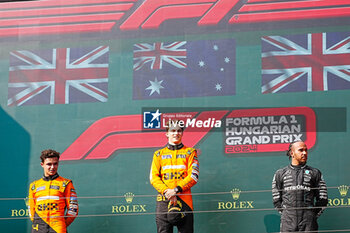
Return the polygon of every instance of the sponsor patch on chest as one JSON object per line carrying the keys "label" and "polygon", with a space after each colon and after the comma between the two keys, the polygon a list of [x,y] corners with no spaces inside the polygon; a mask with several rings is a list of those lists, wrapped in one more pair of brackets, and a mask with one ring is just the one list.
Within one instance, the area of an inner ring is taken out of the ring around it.
{"label": "sponsor patch on chest", "polygon": [[186,158],[186,154],[178,154],[177,153],[176,158],[180,158],[185,159]]}
{"label": "sponsor patch on chest", "polygon": [[45,186],[41,186],[37,188],[36,191],[37,192],[47,189],[46,188]]}
{"label": "sponsor patch on chest", "polygon": [[56,185],[50,185],[50,189],[60,190],[58,189],[60,189],[60,186]]}
{"label": "sponsor patch on chest", "polygon": [[162,159],[171,159],[172,157],[172,155],[170,154],[164,154],[166,155],[162,155]]}

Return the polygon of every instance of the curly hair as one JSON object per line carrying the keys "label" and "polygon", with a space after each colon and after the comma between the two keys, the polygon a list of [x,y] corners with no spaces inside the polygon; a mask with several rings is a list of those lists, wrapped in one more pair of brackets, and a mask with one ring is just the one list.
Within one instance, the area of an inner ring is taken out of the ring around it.
{"label": "curly hair", "polygon": [[51,149],[46,149],[48,150],[43,150],[41,153],[40,159],[42,160],[40,161],[44,163],[45,159],[50,158],[55,158],[55,157],[59,159],[60,155],[60,153],[56,151]]}

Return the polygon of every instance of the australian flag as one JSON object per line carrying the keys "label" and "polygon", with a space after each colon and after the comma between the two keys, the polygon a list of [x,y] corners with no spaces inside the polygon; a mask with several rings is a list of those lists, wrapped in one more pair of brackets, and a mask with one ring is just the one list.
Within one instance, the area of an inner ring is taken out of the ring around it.
{"label": "australian flag", "polygon": [[81,48],[61,48],[47,49],[32,51],[28,50],[12,51],[10,55],[9,80],[8,87],[8,105],[11,106],[48,104],[64,104],[86,102],[106,102],[108,98],[108,88],[109,46],[97,46],[99,47]]}
{"label": "australian flag", "polygon": [[324,91],[350,89],[350,33],[338,32],[333,32],[329,33],[319,33],[299,35],[281,36],[266,36],[262,38],[262,93],[299,92]]}
{"label": "australian flag", "polygon": [[221,39],[223,40],[189,41],[181,41],[165,43],[161,42],[151,43],[140,43],[134,45],[133,88],[133,99],[148,99],[171,98],[211,96],[226,96],[235,94],[235,41],[232,39]]}

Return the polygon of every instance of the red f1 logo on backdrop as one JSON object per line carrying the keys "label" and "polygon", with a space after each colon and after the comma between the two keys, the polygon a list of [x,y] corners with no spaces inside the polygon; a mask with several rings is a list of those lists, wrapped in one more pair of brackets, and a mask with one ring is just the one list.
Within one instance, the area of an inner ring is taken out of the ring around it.
{"label": "red f1 logo on backdrop", "polygon": [[[314,146],[316,139],[316,118],[312,109],[307,107],[292,107],[290,108],[275,108],[261,109],[239,110],[227,110],[192,112],[188,112],[180,113],[188,119],[194,119],[198,122],[203,122],[209,119],[221,120],[223,122],[224,133],[226,137],[225,142],[225,153],[242,153],[283,151],[287,149],[290,142],[297,140],[304,140],[310,149]],[[164,130],[155,129],[143,130],[143,115],[127,115],[123,116],[112,116],[100,119],[94,123],[73,142],[61,155],[61,160],[102,159],[107,159],[115,152],[125,149],[148,148],[163,147],[167,142]],[[209,127],[204,127],[199,130],[192,127],[187,127],[184,132],[183,143],[194,148],[215,126],[209,123]],[[239,131],[232,128],[230,124],[233,126],[245,126],[246,137]]]}
{"label": "red f1 logo on backdrop", "polygon": [[228,25],[247,23],[317,19],[346,17],[350,17],[350,5],[348,0],[300,0],[296,1],[256,0],[142,0],[82,0],[59,1],[47,0],[49,1],[38,1],[16,2],[1,3],[0,10],[0,37],[56,34],[103,32],[156,29],[167,20],[174,20],[182,24],[181,19],[198,19],[196,27],[202,27],[215,26],[221,23]]}
{"label": "red f1 logo on backdrop", "polygon": [[[123,116],[114,116],[103,118],[95,122],[72,143],[61,155],[60,160],[100,159],[107,159],[116,151],[124,149],[149,148],[162,147],[167,143],[164,130],[156,131],[150,130],[144,131],[142,125],[142,115],[127,115]],[[200,130],[195,130],[192,128],[186,128],[184,132],[183,140],[186,145],[192,147],[196,145],[213,127],[207,127]],[[193,118],[204,121],[210,118],[214,118],[220,120],[230,111],[224,110],[222,111],[209,111],[182,113]]]}

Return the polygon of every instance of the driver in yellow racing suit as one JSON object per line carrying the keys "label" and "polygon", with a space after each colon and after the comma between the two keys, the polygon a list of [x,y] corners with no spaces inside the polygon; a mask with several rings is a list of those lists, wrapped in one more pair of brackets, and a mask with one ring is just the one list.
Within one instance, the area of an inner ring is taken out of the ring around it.
{"label": "driver in yellow racing suit", "polygon": [[[193,205],[192,201],[191,188],[197,183],[199,174],[199,165],[197,157],[197,153],[194,148],[186,147],[182,142],[183,129],[178,126],[174,127],[167,127],[166,135],[168,138],[168,144],[164,148],[159,150],[154,153],[150,175],[150,181],[153,186],[159,193],[157,200],[157,211],[156,220],[158,233],[162,233],[173,232],[173,226],[177,226],[179,233],[193,233]],[[164,213],[167,212],[170,205],[176,205],[178,201],[181,203],[182,209],[184,212],[184,217],[180,222],[174,223],[171,222]]]}

